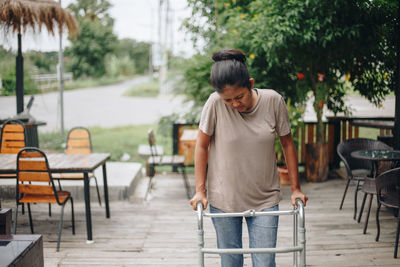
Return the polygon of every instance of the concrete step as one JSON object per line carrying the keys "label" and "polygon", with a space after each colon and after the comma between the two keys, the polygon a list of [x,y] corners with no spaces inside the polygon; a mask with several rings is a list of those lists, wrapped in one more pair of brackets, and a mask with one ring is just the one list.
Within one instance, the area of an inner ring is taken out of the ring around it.
{"label": "concrete step", "polygon": [[[134,192],[136,188],[143,176],[142,168],[142,164],[133,162],[107,162],[106,166],[107,168],[107,180],[109,192],[109,200],[112,201],[130,200],[134,197]],[[74,181],[66,180],[61,182],[62,188],[63,190],[70,191],[75,201],[84,201],[83,180]],[[0,199],[11,199],[15,198],[16,179],[0,179]],[[96,169],[94,174],[97,178],[102,203],[104,203],[104,193],[102,167]],[[90,179],[90,193],[91,201],[97,201],[97,193],[94,179]],[[59,186],[56,181],[56,186]]]}

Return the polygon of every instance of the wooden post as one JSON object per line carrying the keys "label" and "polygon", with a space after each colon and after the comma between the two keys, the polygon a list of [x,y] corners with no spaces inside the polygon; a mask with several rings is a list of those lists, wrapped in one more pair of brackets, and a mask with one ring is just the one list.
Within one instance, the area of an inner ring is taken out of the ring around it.
{"label": "wooden post", "polygon": [[351,121],[349,121],[348,126],[348,139],[349,139],[353,138],[353,134],[352,133],[353,127],[351,123]]}
{"label": "wooden post", "polygon": [[347,122],[348,121],[344,120],[342,122],[342,138],[341,140],[343,141],[347,139],[346,136],[346,130]]}
{"label": "wooden post", "polygon": [[335,152],[333,151],[335,150],[334,143],[334,137],[335,139],[334,132],[334,125],[331,123],[329,123],[328,126],[328,145],[329,161],[330,165],[333,161],[334,156],[333,156]]}
{"label": "wooden post", "polygon": [[359,126],[355,126],[355,138],[359,138]]}
{"label": "wooden post", "polygon": [[308,124],[308,136],[307,143],[310,143],[308,144],[314,143],[314,124]]}
{"label": "wooden post", "polygon": [[301,129],[301,158],[300,163],[304,163],[305,161],[305,145],[306,141],[305,138],[306,134],[305,133],[306,129],[305,124]]}
{"label": "wooden post", "polygon": [[343,121],[339,118],[333,117],[334,118],[329,118],[329,125],[332,126],[333,130],[332,129],[333,133],[330,134],[334,136],[328,139],[328,142],[332,142],[332,146],[333,150],[332,156],[333,158],[331,163],[330,164],[330,168],[332,169],[336,169],[340,167],[340,159],[337,153],[336,149],[339,144],[341,141],[341,121]]}

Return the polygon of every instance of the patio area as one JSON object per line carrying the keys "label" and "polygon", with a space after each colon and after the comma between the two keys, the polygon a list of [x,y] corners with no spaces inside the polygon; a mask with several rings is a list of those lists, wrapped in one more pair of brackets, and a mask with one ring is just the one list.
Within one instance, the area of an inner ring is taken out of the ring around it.
{"label": "patio area", "polygon": [[[36,233],[43,234],[45,266],[197,266],[197,223],[195,214],[189,206],[181,176],[174,174],[158,175],[154,178],[155,187],[152,193],[152,198],[148,203],[142,202],[114,201],[110,202],[111,218],[106,220],[103,207],[92,201],[93,234],[95,243],[86,245],[86,236],[84,202],[75,202],[76,236],[72,235],[70,229],[71,225],[69,207],[66,207],[60,252],[56,252],[57,229],[60,209],[53,207],[53,216],[49,218],[47,205],[36,205],[32,207]],[[353,199],[351,193],[347,197],[342,211],[338,209],[345,182],[342,178],[335,178],[322,183],[302,183],[302,189],[310,198],[306,208],[307,266],[400,266],[400,259],[394,259],[393,255],[396,220],[393,215],[384,210],[381,214],[381,236],[379,242],[375,242],[376,227],[375,222],[375,200],[372,210],[367,235],[362,234],[362,225],[352,219],[353,211]],[[278,247],[290,246],[292,241],[292,217],[284,216],[280,218],[278,238]],[[205,247],[212,247],[216,245],[213,227],[209,218],[205,218]],[[30,234],[28,215],[19,215],[18,234]],[[292,266],[292,254],[277,254],[277,266]],[[289,199],[290,187],[283,187],[283,198],[280,209],[290,209]],[[219,256],[206,255],[205,266],[219,266]],[[4,200],[2,207],[14,207],[14,200]],[[139,186],[135,194],[142,195],[141,188],[145,188],[146,177]],[[250,256],[245,257],[245,266],[251,266]],[[189,181],[194,185],[194,178],[192,174]],[[354,184],[349,190],[354,193]],[[245,247],[248,240],[244,240]]]}

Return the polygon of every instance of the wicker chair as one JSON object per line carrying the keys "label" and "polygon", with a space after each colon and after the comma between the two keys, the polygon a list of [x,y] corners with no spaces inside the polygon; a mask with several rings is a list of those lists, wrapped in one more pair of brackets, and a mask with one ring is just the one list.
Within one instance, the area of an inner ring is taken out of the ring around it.
{"label": "wicker chair", "polygon": [[361,188],[362,183],[366,177],[372,177],[373,163],[369,161],[353,158],[351,155],[352,152],[357,150],[378,149],[393,149],[381,142],[376,140],[363,138],[357,138],[355,139],[349,139],[344,141],[339,144],[337,148],[337,152],[339,156],[343,162],[345,166],[347,174],[347,181],[339,209],[342,209],[343,204],[350,182],[353,181],[357,182],[355,190],[354,199],[354,214],[353,218],[356,219],[357,209],[357,196],[358,192]]}
{"label": "wicker chair", "polygon": [[[363,234],[366,234],[373,198],[373,196],[377,194],[376,188],[375,179],[377,175],[388,170],[392,168],[392,162],[388,161],[383,162],[376,162],[377,165],[373,167],[374,172],[372,176],[365,179],[361,189],[364,193],[359,215],[357,222],[359,223],[361,220],[367,196],[369,196],[369,199],[367,212],[363,230]],[[367,149],[376,150],[392,150],[394,149],[382,142],[373,140],[375,141],[370,144],[370,147]]]}
{"label": "wicker chair", "polygon": [[376,241],[379,241],[380,231],[379,214],[381,206],[383,205],[387,207],[397,209],[397,228],[395,240],[394,258],[397,258],[398,246],[399,242],[400,226],[400,168],[395,168],[397,169],[392,169],[381,174],[376,178],[376,189],[377,193],[378,205],[376,215],[376,220],[377,230]]}
{"label": "wicker chair", "polygon": [[351,152],[358,150],[366,149],[370,148],[375,141],[371,139],[358,138],[356,139],[349,139],[344,141],[339,144],[337,148],[337,152],[339,156],[343,162],[345,166],[347,175],[347,181],[346,185],[340,205],[339,209],[342,209],[344,201],[349,185],[351,181],[356,181],[356,186],[354,196],[354,214],[353,218],[356,219],[357,209],[357,194],[361,187],[360,182],[364,181],[365,177],[372,174],[372,163],[369,161],[361,160],[351,157]]}

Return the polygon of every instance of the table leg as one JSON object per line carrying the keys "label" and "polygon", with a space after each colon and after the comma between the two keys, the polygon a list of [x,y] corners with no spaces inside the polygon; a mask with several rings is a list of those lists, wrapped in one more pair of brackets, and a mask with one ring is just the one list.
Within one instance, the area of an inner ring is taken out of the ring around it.
{"label": "table leg", "polygon": [[110,218],[109,200],[108,191],[107,177],[106,168],[106,163],[104,163],[102,167],[103,173],[103,178],[104,194],[105,202],[106,214],[106,218]]}
{"label": "table leg", "polygon": [[90,193],[89,180],[88,173],[86,172],[84,172],[84,187],[85,207],[86,218],[87,234],[87,242],[88,244],[93,243],[92,234],[92,224],[91,217],[90,198]]}

